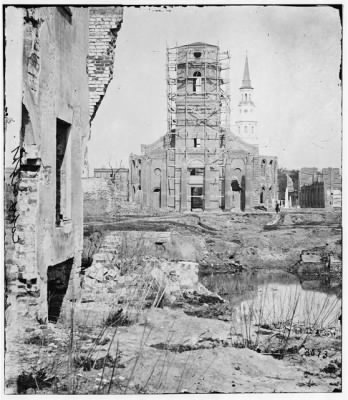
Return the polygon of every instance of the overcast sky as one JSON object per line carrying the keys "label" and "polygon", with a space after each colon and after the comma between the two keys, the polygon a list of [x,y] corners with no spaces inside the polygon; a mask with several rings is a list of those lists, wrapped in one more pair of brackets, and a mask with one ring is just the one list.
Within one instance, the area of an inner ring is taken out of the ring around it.
{"label": "overcast sky", "polygon": [[110,162],[114,166],[127,166],[130,152],[140,154],[140,145],[151,143],[166,132],[166,48],[198,41],[219,45],[221,50],[229,50],[231,58],[230,66],[231,122],[235,121],[246,51],[248,52],[250,74],[254,92],[261,155],[277,155],[280,167],[299,168],[306,166],[327,167],[341,167],[341,84],[339,79],[341,26],[338,11],[331,7],[294,7],[276,6],[272,7],[252,6],[198,7],[170,7],[160,13],[158,8],[125,8],[123,24],[118,36],[113,80],[110,85],[92,125],[92,136],[89,147],[90,175],[95,167],[108,166]]}

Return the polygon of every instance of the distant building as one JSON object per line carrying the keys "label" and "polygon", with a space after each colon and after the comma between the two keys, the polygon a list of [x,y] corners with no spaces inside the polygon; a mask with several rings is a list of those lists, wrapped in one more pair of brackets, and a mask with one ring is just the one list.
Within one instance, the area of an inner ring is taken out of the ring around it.
{"label": "distant building", "polygon": [[257,146],[259,145],[257,130],[257,123],[255,113],[256,108],[252,98],[253,90],[251,83],[249,69],[248,57],[246,57],[245,64],[244,73],[241,88],[240,86],[241,99],[238,105],[239,115],[238,119],[235,124],[236,131],[238,135],[244,142]]}
{"label": "distant building", "polygon": [[[253,89],[250,78],[248,59],[246,58],[242,84],[240,88],[241,98],[239,104],[240,116],[236,124],[238,136],[230,131],[229,86],[229,53],[220,51],[218,46],[200,42],[168,49],[167,56],[168,129],[166,134],[150,145],[142,145],[142,155],[130,154],[130,200],[142,198],[143,204],[153,208],[166,208],[174,210],[245,210],[261,205],[272,208],[277,197],[277,158],[259,155],[254,111],[255,105],[252,99]],[[140,189],[143,196],[136,195]]]}
{"label": "distant building", "polygon": [[324,168],[321,172],[316,168],[302,168],[299,175],[300,189],[300,204],[301,208],[341,208],[342,186],[341,174],[339,168]]}

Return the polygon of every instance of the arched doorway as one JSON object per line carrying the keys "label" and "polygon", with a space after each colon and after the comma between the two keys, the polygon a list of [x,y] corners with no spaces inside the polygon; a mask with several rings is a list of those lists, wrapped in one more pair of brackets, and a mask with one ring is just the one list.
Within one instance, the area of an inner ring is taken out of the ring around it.
{"label": "arched doorway", "polygon": [[158,187],[157,187],[153,189],[152,196],[152,207],[155,209],[159,209],[161,206],[161,189]]}
{"label": "arched doorway", "polygon": [[260,204],[264,204],[265,200],[265,187],[263,186],[260,193]]}
{"label": "arched doorway", "polygon": [[232,190],[231,207],[232,209],[241,210],[243,211],[245,208],[245,189],[244,191],[245,182],[244,175],[242,175],[242,169],[240,168],[235,168],[233,171],[233,175],[231,179],[231,192]]}
{"label": "arched doorway", "polygon": [[240,202],[241,194],[241,188],[239,180],[235,177],[233,177],[231,182],[232,198],[232,209],[235,209],[240,210],[241,206],[241,200]]}

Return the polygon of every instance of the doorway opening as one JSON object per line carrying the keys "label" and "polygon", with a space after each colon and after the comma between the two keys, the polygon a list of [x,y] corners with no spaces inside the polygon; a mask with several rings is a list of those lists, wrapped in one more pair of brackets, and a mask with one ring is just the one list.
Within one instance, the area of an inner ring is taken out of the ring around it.
{"label": "doorway opening", "polygon": [[152,207],[156,209],[159,209],[161,206],[161,189],[159,187],[155,187],[152,194]]}
{"label": "doorway opening", "polygon": [[65,296],[69,285],[70,276],[74,258],[71,258],[61,263],[48,267],[47,274],[47,290],[48,312],[48,321],[55,323],[58,321],[60,315],[63,302]]}
{"label": "doorway opening", "polygon": [[196,209],[202,209],[203,211],[203,187],[201,186],[197,186],[195,187],[191,187],[191,210]]}

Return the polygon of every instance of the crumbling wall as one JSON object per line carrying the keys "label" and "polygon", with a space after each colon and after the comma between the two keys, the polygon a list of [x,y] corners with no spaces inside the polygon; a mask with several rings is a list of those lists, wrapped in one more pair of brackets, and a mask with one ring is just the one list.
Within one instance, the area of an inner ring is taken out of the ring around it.
{"label": "crumbling wall", "polygon": [[[5,99],[9,123],[6,127],[6,177],[6,251],[5,255],[6,271],[6,393],[15,391],[16,378],[22,368],[19,348],[25,337],[27,330],[38,323],[46,323],[49,317],[47,291],[48,281],[47,270],[67,260],[73,260],[70,286],[67,299],[75,300],[81,262],[82,236],[81,141],[89,135],[88,94],[88,79],[86,71],[86,60],[88,48],[88,10],[84,8],[54,7],[21,8],[7,7],[6,12],[6,64]],[[59,121],[64,121],[67,127],[66,172],[64,178],[67,190],[63,198],[71,203],[70,217],[58,224],[56,219],[57,197],[57,147]],[[13,80],[20,83],[14,96]],[[15,121],[20,126],[13,130],[11,121]],[[16,52],[11,51],[15,42]]]}
{"label": "crumbling wall", "polygon": [[128,201],[128,181],[121,180],[122,177],[119,176],[114,179],[92,178],[83,178],[82,181],[84,201],[84,217],[96,217],[111,216],[117,214],[119,210],[120,203]]}
{"label": "crumbling wall", "polygon": [[94,118],[108,87],[113,75],[114,58],[118,31],[120,30],[123,19],[123,7],[89,7],[89,46],[87,64],[89,79],[89,106],[90,122]]}
{"label": "crumbling wall", "polygon": [[[81,176],[86,143],[90,135],[89,94],[89,80],[87,68],[89,45],[89,9],[84,7],[26,7],[18,8],[7,6],[5,12],[6,35],[5,102],[6,111],[5,160],[5,183],[6,302],[6,393],[13,393],[21,366],[21,356],[17,349],[25,338],[27,330],[37,323],[44,324],[50,319],[48,298],[54,290],[55,281],[64,281],[64,292],[57,303],[62,309],[69,304],[74,304],[78,297],[83,240],[82,189]],[[91,16],[94,27],[94,51],[95,70],[91,69],[92,80],[101,91],[93,107],[93,116],[111,78],[116,34],[122,19],[122,9],[118,7],[92,8]],[[56,273],[60,267],[62,274],[57,278]],[[55,318],[59,317],[60,307],[55,312]],[[103,75],[107,74],[107,84]]]}

